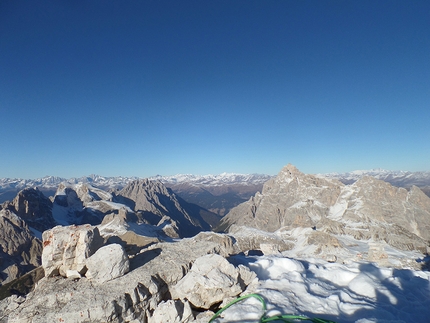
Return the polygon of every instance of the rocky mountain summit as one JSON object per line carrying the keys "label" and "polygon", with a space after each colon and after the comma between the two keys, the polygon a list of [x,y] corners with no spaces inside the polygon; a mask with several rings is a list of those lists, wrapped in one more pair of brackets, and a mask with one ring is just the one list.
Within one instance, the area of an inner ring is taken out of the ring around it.
{"label": "rocky mountain summit", "polygon": [[[131,246],[126,240],[110,238],[103,246],[98,227],[84,226],[57,227],[44,233],[43,267],[46,276],[37,283],[36,288],[27,295],[13,295],[0,301],[0,323],[21,322],[127,322],[131,323],[148,322],[208,323],[216,310],[235,298],[257,292],[264,293],[268,300],[287,298],[293,303],[319,300],[311,294],[321,295],[321,299],[336,299],[336,289],[346,286],[345,291],[351,296],[340,302],[337,310],[326,310],[332,315],[326,317],[339,322],[350,322],[351,317],[346,299],[353,299],[359,308],[374,306],[377,317],[383,313],[380,302],[372,293],[369,277],[389,276],[394,282],[419,281],[424,294],[430,290],[425,284],[430,276],[422,272],[402,271],[401,279],[390,271],[366,263],[359,259],[342,260],[342,265],[332,266],[338,259],[315,261],[297,261],[292,253],[300,238],[309,234],[312,229],[305,229],[300,232],[289,232],[280,230],[270,233],[255,229],[234,227],[229,234],[202,232],[191,238],[181,239],[174,242],[155,242],[142,246],[138,252],[127,252]],[[419,312],[419,317],[424,317],[428,310],[423,310],[430,299],[427,295],[412,299]],[[304,293],[300,282],[306,277],[311,280],[308,289],[311,295],[299,300],[297,294]],[[318,235],[314,235],[315,240],[307,245],[335,246],[335,241],[328,241],[324,236],[318,240]],[[337,279],[331,288],[327,279],[330,267]],[[306,311],[308,315],[321,315],[321,307],[315,307]],[[385,295],[392,297],[385,284],[378,288]],[[379,250],[371,246],[369,256],[380,255]],[[362,319],[375,314],[362,312],[360,322],[370,322]],[[225,322],[236,322],[245,316],[234,316]],[[283,295],[278,292],[284,284],[290,288]],[[360,274],[359,267],[368,270]],[[403,294],[411,296],[409,289]],[[246,312],[254,309],[248,305]],[[323,288],[329,288],[328,294]],[[360,318],[360,313],[353,316]]]}
{"label": "rocky mountain summit", "polygon": [[264,185],[262,193],[258,193],[248,201],[232,209],[220,222],[219,230],[227,230],[233,225],[240,225],[272,232],[284,227],[289,229],[300,228],[311,228],[318,233],[349,236],[359,240],[367,240],[380,241],[402,250],[417,250],[427,253],[430,239],[430,199],[418,187],[412,187],[408,192],[406,189],[394,187],[383,181],[370,177],[363,177],[351,185],[346,185],[336,180],[301,173],[294,165],[288,165],[281,170],[278,176],[270,180]]}
{"label": "rocky mountain summit", "polygon": [[129,207],[137,213],[137,214],[145,223],[166,228],[166,227],[175,232],[174,237],[189,237],[194,235],[201,231],[208,231],[212,227],[211,223],[217,224],[219,218],[215,215],[200,207],[186,202],[159,181],[147,179],[142,179],[131,182],[121,190],[115,193],[115,200]]}
{"label": "rocky mountain summit", "polygon": [[121,190],[111,193],[84,183],[73,184],[61,183],[58,187],[54,196],[49,199],[37,188],[26,188],[18,193],[16,197],[10,202],[4,202],[0,207],[0,239],[2,246],[0,253],[0,286],[16,279],[34,268],[40,266],[42,249],[41,245],[42,233],[58,225],[64,226],[89,224],[94,225],[100,225],[106,238],[112,235],[125,235],[139,245],[144,238],[137,238],[142,235],[150,237],[148,240],[154,241],[191,236],[203,230],[210,230],[219,220],[218,216],[198,206],[186,202],[177,196],[159,181],[137,180],[130,183]]}
{"label": "rocky mountain summit", "polygon": [[[216,222],[210,212],[184,201],[161,182],[147,179],[130,181],[124,188],[108,192],[85,183],[60,185],[49,203],[43,197],[57,225],[44,231],[39,240],[33,236],[36,231],[16,213],[27,219],[40,219],[35,210],[43,209],[44,203],[13,202],[4,204],[0,214],[2,279],[7,283],[0,287],[0,298],[4,298],[4,287],[8,289],[7,297],[0,301],[0,323],[13,322],[157,322],[199,323],[208,322],[215,312],[236,297],[258,292],[275,302],[283,297],[294,311],[308,315],[324,314],[326,318],[341,322],[373,322],[381,319],[428,318],[430,298],[429,274],[422,272],[429,267],[430,235],[430,199],[418,187],[399,188],[372,177],[363,177],[349,185],[332,178],[303,174],[294,165],[286,165],[278,175],[265,183],[260,191],[245,202],[233,208],[221,221],[217,229],[223,233],[209,232]],[[44,275],[30,292],[19,289],[27,275],[11,281],[15,266],[34,268],[41,262]],[[399,303],[402,309],[395,318],[386,313],[387,305]],[[410,286],[422,286],[421,294],[416,297]],[[233,315],[227,322],[237,322],[242,318]],[[415,306],[413,312],[403,313],[410,304]],[[247,304],[241,315],[254,306]],[[271,310],[278,311],[281,307],[274,305]],[[39,193],[33,192],[30,196],[37,197]],[[329,277],[336,277],[331,285]]]}

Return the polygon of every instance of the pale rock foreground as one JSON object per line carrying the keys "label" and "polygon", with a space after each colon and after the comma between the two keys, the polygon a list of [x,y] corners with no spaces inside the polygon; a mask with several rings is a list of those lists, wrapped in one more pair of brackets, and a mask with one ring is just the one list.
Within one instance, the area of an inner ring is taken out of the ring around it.
{"label": "pale rock foreground", "polygon": [[163,301],[158,305],[153,314],[148,320],[148,323],[158,323],[162,322],[171,323],[187,323],[193,321],[194,317],[189,302],[186,300],[183,301],[179,300],[170,300],[166,301]]}
{"label": "pale rock foreground", "polygon": [[122,276],[129,271],[129,259],[127,255],[121,245],[117,244],[112,244],[102,247],[95,252],[95,254],[88,258],[86,261],[87,272],[85,274],[86,278],[93,280],[98,283],[102,283]]}
{"label": "pale rock foreground", "polygon": [[104,239],[101,237],[98,229],[90,225],[74,226],[67,226],[69,227],[57,226],[44,232],[43,237],[42,265],[45,272],[45,276],[49,277],[54,276],[59,274],[64,277],[67,277],[67,271],[75,271],[82,275],[86,272],[86,259],[92,255],[103,245]]}
{"label": "pale rock foreground", "polygon": [[[221,256],[216,254],[211,254],[199,258],[195,261],[189,273],[177,283],[172,290],[172,298],[187,298],[191,304],[198,308],[208,309],[215,304],[219,303],[226,299],[239,295],[242,291],[243,287],[240,283],[243,279],[240,274],[240,270],[234,266]],[[251,279],[257,277],[252,275],[248,268],[241,266],[248,279],[247,283],[249,284]]]}
{"label": "pale rock foreground", "polygon": [[[130,272],[118,278],[99,284],[95,284],[90,280],[84,277],[78,280],[66,279],[60,276],[52,277],[46,277],[39,281],[35,289],[27,295],[25,301],[18,304],[10,297],[0,302],[0,323],[7,323],[15,322],[24,323],[67,322],[153,322],[152,317],[161,311],[158,306],[172,306],[163,304],[171,299],[171,289],[188,273],[196,259],[210,253],[216,252],[223,256],[227,256],[235,253],[231,237],[208,233],[204,233],[191,238],[172,243],[160,243],[152,245],[130,259]],[[186,307],[175,322],[186,322]],[[241,293],[243,289],[237,289],[237,294]]]}

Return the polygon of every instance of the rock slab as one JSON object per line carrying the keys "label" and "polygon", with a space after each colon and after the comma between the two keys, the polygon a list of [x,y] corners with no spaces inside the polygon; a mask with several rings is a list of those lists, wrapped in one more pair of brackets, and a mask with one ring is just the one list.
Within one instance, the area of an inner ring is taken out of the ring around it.
{"label": "rock slab", "polygon": [[42,236],[43,240],[42,265],[45,272],[45,276],[50,277],[57,275],[67,277],[67,270],[73,270],[78,272],[82,275],[86,273],[86,259],[95,253],[103,244],[103,239],[100,235],[98,228],[88,225],[83,225],[79,226],[57,226],[44,232]]}
{"label": "rock slab", "polygon": [[243,291],[240,285],[239,270],[222,256],[215,254],[210,254],[198,258],[194,263],[189,273],[182,278],[172,289],[172,297],[176,299],[187,299],[194,307],[208,309],[213,305],[221,302],[227,298],[238,296]]}
{"label": "rock slab", "polygon": [[90,257],[86,261],[87,271],[85,275],[88,279],[94,280],[95,282],[100,283],[106,282],[122,276],[128,272],[130,267],[129,259],[126,253],[121,245],[117,244],[111,244],[100,248]]}

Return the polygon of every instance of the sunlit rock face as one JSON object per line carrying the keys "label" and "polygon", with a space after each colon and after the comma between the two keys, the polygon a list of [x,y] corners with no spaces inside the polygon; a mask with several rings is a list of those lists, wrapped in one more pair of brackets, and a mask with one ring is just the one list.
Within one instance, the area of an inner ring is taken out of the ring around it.
{"label": "sunlit rock face", "polygon": [[325,217],[331,207],[335,204],[343,186],[343,184],[335,180],[326,179],[300,173],[297,168],[289,164],[283,168],[277,176],[264,184],[262,192],[257,194],[248,201],[232,209],[220,223],[220,228],[227,228],[232,224],[244,225],[249,226],[263,230],[273,232],[284,226],[299,227],[311,227],[319,223],[323,217]]}
{"label": "sunlit rock face", "polygon": [[43,233],[43,242],[42,265],[45,272],[45,276],[49,277],[59,275],[66,277],[68,270],[73,270],[83,275],[87,269],[86,266],[86,260],[96,252],[103,244],[103,239],[100,235],[98,228],[87,225],[79,226],[57,226]]}
{"label": "sunlit rock face", "polygon": [[286,227],[290,229],[295,228],[311,228],[332,234],[348,235],[361,240],[372,239],[376,241],[383,241],[390,245],[403,250],[417,250],[426,253],[430,234],[430,199],[418,187],[412,187],[409,191],[403,188],[397,188],[383,181],[370,177],[364,177],[351,185],[345,185],[338,181],[312,175],[303,174],[292,165],[286,165],[276,177],[268,181],[263,187],[262,193],[258,193],[248,201],[232,209],[223,219],[218,227],[219,230],[228,230],[233,224],[247,226],[271,232]]}

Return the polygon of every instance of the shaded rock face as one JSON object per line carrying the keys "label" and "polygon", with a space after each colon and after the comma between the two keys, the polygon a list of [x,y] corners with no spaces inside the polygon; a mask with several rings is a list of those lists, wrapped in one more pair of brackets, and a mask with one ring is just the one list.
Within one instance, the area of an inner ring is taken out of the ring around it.
{"label": "shaded rock face", "polygon": [[52,216],[52,202],[40,191],[36,188],[26,188],[18,193],[12,202],[3,204],[4,208],[8,209],[17,215],[22,219],[30,226],[41,232],[55,225],[55,222]]}
{"label": "shaded rock face", "polygon": [[[115,198],[117,202],[125,204],[142,216],[143,221],[149,224],[160,226],[167,226],[175,231],[179,237],[189,237],[194,235],[203,230],[210,230],[211,226],[205,221],[199,211],[192,210],[189,203],[184,201],[170,190],[164,186],[161,182],[144,179],[131,182],[118,193]],[[175,234],[175,232],[167,232],[170,236]],[[178,230],[174,230],[175,226]]]}
{"label": "shaded rock face", "polygon": [[18,193],[12,201],[3,203],[0,208],[0,283],[5,284],[16,279],[29,271],[41,265],[42,244],[40,240],[36,238],[31,230],[42,232],[56,224],[52,216],[52,202],[40,191],[36,188],[26,188]]}
{"label": "shaded rock face", "polygon": [[426,253],[429,245],[430,235],[430,199],[418,187],[413,187],[409,190],[392,186],[386,182],[369,177],[364,177],[351,185],[345,185],[337,181],[304,174],[291,165],[284,167],[277,177],[267,182],[264,186],[261,194],[257,193],[253,198],[233,209],[220,223],[219,230],[227,230],[234,224],[252,227],[271,232],[275,231],[283,227],[292,228],[300,227],[305,228],[312,228],[332,234],[348,235],[360,240],[384,241],[394,247],[404,250],[416,250]]}
{"label": "shaded rock face", "polygon": [[85,183],[80,183],[73,185],[66,185],[62,182],[58,187],[53,199],[53,216],[58,224],[65,225],[73,224],[78,225],[87,224],[96,225],[101,223],[105,215],[111,213],[116,213],[119,211],[110,203],[113,197],[112,194]]}
{"label": "shaded rock face", "polygon": [[[234,207],[246,201],[257,192],[261,191],[263,184],[252,184],[244,185],[246,184],[208,186],[185,183],[181,183],[177,184],[173,183],[165,183],[165,185],[173,190],[177,194],[187,201],[201,206],[208,210],[221,216],[225,215]],[[267,175],[267,180],[270,178]]]}
{"label": "shaded rock face", "polygon": [[0,210],[0,284],[4,284],[17,278],[26,272],[39,266],[41,262],[42,246],[40,241],[33,236],[25,222],[16,215],[7,209]]}

